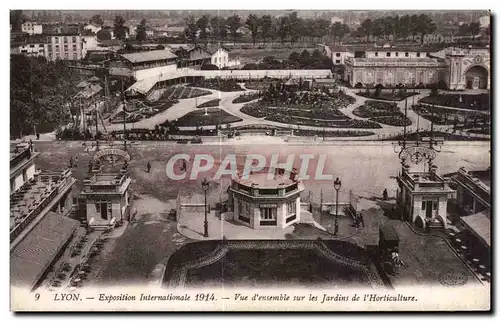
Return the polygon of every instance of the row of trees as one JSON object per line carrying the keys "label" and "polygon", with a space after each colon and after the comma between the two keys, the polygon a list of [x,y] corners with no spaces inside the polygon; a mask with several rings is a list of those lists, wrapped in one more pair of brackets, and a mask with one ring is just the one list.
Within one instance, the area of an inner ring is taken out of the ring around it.
{"label": "row of trees", "polygon": [[400,39],[407,41],[411,35],[413,42],[416,36],[420,36],[421,43],[423,43],[425,35],[434,33],[437,28],[435,23],[428,15],[424,14],[416,15],[390,16],[379,18],[374,20],[370,19],[365,19],[360,25],[353,35],[355,37],[365,37],[368,43],[373,37],[377,39]]}
{"label": "row of trees", "polygon": [[349,33],[349,29],[347,25],[337,22],[331,25],[329,20],[323,19],[304,19],[299,17],[297,12],[293,12],[288,15],[277,18],[270,15],[266,15],[258,16],[251,13],[244,21],[239,15],[235,14],[226,19],[219,16],[213,17],[205,15],[197,19],[193,16],[187,17],[186,22],[185,37],[195,45],[197,41],[208,42],[210,38],[214,41],[224,41],[230,36],[235,43],[241,28],[245,27],[249,30],[254,46],[257,39],[261,39],[265,43],[269,40],[274,40],[279,39],[283,45],[287,40],[293,45],[299,41],[312,43],[315,41],[321,41],[322,38],[329,35],[336,39],[340,40]]}
{"label": "row of trees", "polygon": [[480,33],[481,27],[480,29],[480,25],[478,22],[474,22],[469,24],[465,23],[459,26],[458,33],[461,36],[468,36],[472,37],[477,35]]}
{"label": "row of trees", "polygon": [[[185,32],[186,39],[194,43],[198,41],[207,42],[210,36],[214,40],[224,41],[230,35],[235,43],[241,27],[245,26],[249,31],[254,44],[259,37],[264,43],[269,39],[278,39],[283,43],[288,40],[292,44],[299,42],[321,42],[325,36],[330,36],[334,43],[339,42],[348,35],[357,38],[364,38],[367,42],[377,39],[401,39],[407,42],[411,36],[414,42],[416,36],[420,36],[420,40],[423,44],[424,36],[435,32],[437,28],[435,22],[427,14],[395,16],[390,16],[374,19],[365,19],[356,30],[351,30],[346,24],[339,22],[331,23],[327,19],[300,18],[297,12],[293,12],[288,15],[276,18],[269,15],[258,16],[254,14],[250,14],[245,21],[236,14],[226,19],[219,17],[212,17],[205,15],[196,20],[192,15],[186,19],[187,26]],[[476,23],[471,23],[472,27],[466,30],[476,33]]]}

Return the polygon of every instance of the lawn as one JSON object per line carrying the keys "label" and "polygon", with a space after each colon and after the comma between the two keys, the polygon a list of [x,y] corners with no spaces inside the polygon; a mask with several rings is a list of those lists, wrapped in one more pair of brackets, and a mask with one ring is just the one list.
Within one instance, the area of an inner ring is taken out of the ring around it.
{"label": "lawn", "polygon": [[193,98],[211,94],[211,91],[196,88],[183,86],[174,86],[167,88],[160,99],[160,101],[179,99]]}
{"label": "lawn", "polygon": [[[263,49],[253,48],[251,49],[237,49],[231,50],[231,55],[239,58],[242,65],[250,63],[255,63],[259,61],[265,57],[272,56],[278,60],[288,59],[288,58],[292,52],[297,51],[297,49],[286,48],[280,49],[275,48]],[[311,49],[306,49],[312,54],[315,48],[309,48]],[[301,53],[304,49],[300,48]]]}
{"label": "lawn", "polygon": [[202,108],[215,107],[219,106],[221,99],[214,99],[207,101],[197,106],[197,108]]}
{"label": "lawn", "polygon": [[221,109],[217,108],[208,110],[206,115],[204,110],[196,110],[189,113],[185,115],[178,119],[177,124],[179,126],[205,126],[223,124],[238,122],[242,120],[241,118],[235,116],[228,113]]}
{"label": "lawn", "polygon": [[421,99],[420,100],[421,103],[432,104],[443,106],[453,107],[462,109],[483,110],[490,111],[490,94],[484,93],[486,94],[445,94],[434,96],[428,96]]}

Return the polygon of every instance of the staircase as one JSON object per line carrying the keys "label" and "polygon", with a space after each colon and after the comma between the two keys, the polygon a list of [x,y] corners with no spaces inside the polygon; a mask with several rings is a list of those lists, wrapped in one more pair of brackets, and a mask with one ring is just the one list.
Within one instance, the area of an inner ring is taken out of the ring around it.
{"label": "staircase", "polygon": [[431,220],[427,223],[429,228],[433,229],[444,228],[443,223],[437,219],[432,219],[434,220]]}

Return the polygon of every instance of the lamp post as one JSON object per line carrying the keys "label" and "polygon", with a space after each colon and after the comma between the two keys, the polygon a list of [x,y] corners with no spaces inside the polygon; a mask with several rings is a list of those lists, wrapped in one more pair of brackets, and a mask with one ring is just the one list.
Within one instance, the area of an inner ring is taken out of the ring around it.
{"label": "lamp post", "polygon": [[338,177],[337,177],[335,181],[334,182],[334,187],[336,191],[336,207],[335,218],[334,233],[335,237],[338,233],[339,224],[338,219],[338,194],[339,190],[341,187],[341,182]]}
{"label": "lamp post", "polygon": [[207,179],[205,177],[204,180],[202,182],[202,187],[204,191],[204,212],[205,216],[204,227],[204,237],[208,237],[208,230],[207,211],[207,191],[209,187],[209,183]]}

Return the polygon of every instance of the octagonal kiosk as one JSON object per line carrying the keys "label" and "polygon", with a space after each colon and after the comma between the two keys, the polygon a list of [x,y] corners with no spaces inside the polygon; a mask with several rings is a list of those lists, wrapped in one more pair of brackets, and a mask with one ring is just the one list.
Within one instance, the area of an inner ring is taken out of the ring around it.
{"label": "octagonal kiosk", "polygon": [[291,225],[300,221],[300,195],[304,188],[303,184],[298,178],[296,170],[289,171],[283,168],[267,168],[259,172],[246,175],[240,172],[232,180],[231,185],[228,190],[229,194],[229,203],[234,207],[234,220],[245,226],[255,229],[281,229]]}

